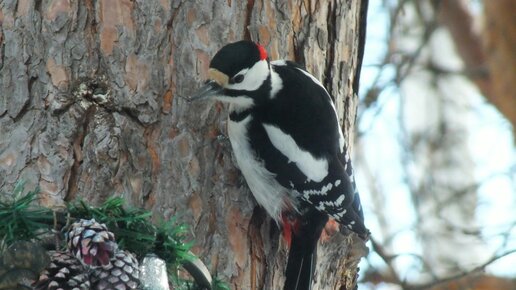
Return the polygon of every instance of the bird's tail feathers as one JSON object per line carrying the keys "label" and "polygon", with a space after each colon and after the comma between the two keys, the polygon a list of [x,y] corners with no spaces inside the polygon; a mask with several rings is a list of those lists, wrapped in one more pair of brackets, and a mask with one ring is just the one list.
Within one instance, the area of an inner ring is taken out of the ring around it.
{"label": "bird's tail feathers", "polygon": [[316,248],[318,240],[325,225],[328,220],[328,216],[314,209],[312,209],[298,217],[297,229],[292,232],[290,248],[286,272],[286,278],[284,290],[311,290],[312,279],[315,269],[316,261],[317,257]]}

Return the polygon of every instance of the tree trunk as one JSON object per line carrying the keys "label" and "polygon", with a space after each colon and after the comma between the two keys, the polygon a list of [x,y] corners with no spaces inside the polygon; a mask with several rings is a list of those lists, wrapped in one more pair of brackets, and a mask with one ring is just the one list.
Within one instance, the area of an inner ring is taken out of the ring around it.
{"label": "tree trunk", "polygon": [[[57,207],[78,197],[98,204],[111,195],[122,195],[130,204],[152,210],[156,221],[178,215],[191,226],[191,234],[195,242],[194,250],[212,271],[236,289],[281,289],[286,260],[285,247],[277,227],[255,203],[231,156],[231,148],[218,136],[226,134],[227,109],[219,103],[189,104],[179,97],[188,96],[204,80],[211,56],[224,44],[245,38],[258,41],[268,49],[271,59],[287,58],[304,64],[334,95],[348,142],[353,132],[357,101],[352,89],[357,88],[365,26],[366,0],[302,1],[136,1],[2,0],[0,4],[0,186],[5,193],[20,179],[26,180],[28,190],[40,185],[42,205]],[[363,243],[337,234],[319,247],[320,256],[316,276],[318,289],[351,289],[356,273],[356,266],[364,251]]]}
{"label": "tree trunk", "polygon": [[516,19],[514,15],[516,3],[511,0],[483,1],[483,24],[480,32],[476,25],[472,13],[465,0],[458,1],[440,1],[441,20],[449,30],[457,50],[465,65],[466,74],[476,85],[485,98],[495,106],[500,112],[512,125],[514,135],[516,136],[516,96],[515,92],[516,66],[516,56],[514,49],[516,42]]}

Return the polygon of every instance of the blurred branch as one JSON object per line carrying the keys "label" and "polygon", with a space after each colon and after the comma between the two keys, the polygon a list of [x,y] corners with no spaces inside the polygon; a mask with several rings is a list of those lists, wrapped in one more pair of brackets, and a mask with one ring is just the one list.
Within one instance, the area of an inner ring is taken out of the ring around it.
{"label": "blurred branch", "polygon": [[[507,174],[499,172],[480,179],[470,172],[474,161],[462,156],[455,159],[449,157],[458,152],[456,144],[463,144],[468,132],[453,118],[459,109],[465,112],[475,109],[472,104],[444,93],[449,79],[456,75],[464,76],[474,82],[490,77],[480,36],[473,28],[473,20],[462,0],[451,1],[435,0],[422,1],[408,0],[385,1],[384,5],[388,12],[389,21],[386,33],[389,48],[374,67],[377,71],[363,100],[363,111],[368,110],[367,121],[373,129],[374,118],[384,110],[386,101],[399,98],[396,109],[399,113],[397,119],[398,126],[388,133],[398,134],[397,144],[401,161],[401,179],[410,195],[416,213],[412,228],[394,231],[392,211],[383,210],[393,190],[388,183],[382,185],[384,171],[375,172],[376,160],[362,155],[360,167],[369,187],[379,228],[372,243],[374,251],[386,264],[380,266],[370,265],[362,278],[362,282],[395,284],[404,289],[416,290],[431,289],[510,289],[501,287],[472,288],[483,283],[514,283],[509,279],[486,275],[481,273],[486,267],[498,260],[515,253],[516,249],[510,250],[514,236],[512,229],[516,226],[516,219],[506,218],[503,224],[476,226],[475,211],[478,201],[475,194],[478,189],[492,178]],[[471,60],[470,64],[458,69],[447,69],[443,55],[449,56],[450,51],[441,51],[443,24],[442,11],[453,5],[447,16],[453,18],[448,25],[454,25],[455,33],[469,46],[464,53]],[[481,242],[495,235],[500,255],[492,256],[488,247],[477,250],[475,242],[471,242],[471,248],[461,252],[465,241]],[[397,239],[399,232],[413,230],[421,248],[410,247],[401,250],[407,240]],[[405,258],[410,258],[411,269],[417,268],[421,272],[411,276],[402,271]],[[421,94],[434,93],[430,97],[440,98],[427,108]],[[412,85],[410,94],[400,88],[402,83]],[[411,120],[419,115],[408,109],[421,111],[421,120]],[[460,168],[455,175],[449,174],[448,168]],[[392,148],[386,145],[379,150],[390,149],[384,154],[392,154]],[[460,8],[468,14],[468,19],[455,10]],[[413,78],[422,77],[423,81],[410,83]],[[407,108],[406,104],[412,102],[419,107]],[[394,93],[385,93],[386,89],[399,90]],[[364,125],[361,134],[369,131]],[[397,165],[389,168],[398,171]],[[396,210],[407,210],[400,206]],[[421,91],[415,86],[421,84]],[[403,253],[411,250],[416,253]],[[478,258],[468,260],[469,256]],[[516,104],[510,108],[516,110]],[[511,176],[511,168],[507,175]]]}
{"label": "blurred branch", "polygon": [[[362,282],[369,282],[374,284],[385,283],[395,284],[406,290],[420,290],[431,289],[435,290],[440,289],[464,289],[457,286],[458,285],[471,284],[476,283],[473,278],[477,274],[479,274],[484,271],[486,267],[503,258],[516,253],[516,249],[510,250],[498,255],[494,256],[482,264],[470,270],[451,276],[443,278],[437,278],[431,282],[423,284],[413,284],[401,279],[392,265],[392,260],[401,255],[393,255],[387,254],[384,248],[378,243],[373,240],[371,240],[375,252],[385,261],[388,266],[388,270],[380,272],[376,271],[370,271],[365,274]],[[498,278],[497,283],[511,284],[514,285],[515,281],[507,279]],[[508,288],[490,288],[485,289],[510,289]],[[477,289],[475,288],[467,288],[470,289]],[[452,285],[456,285],[453,288]]]}
{"label": "blurred branch", "polygon": [[461,188],[443,188],[447,191],[449,191],[452,193],[443,200],[437,202],[437,208],[444,209],[448,205],[455,203],[461,200],[465,195],[474,193],[483,185],[492,180],[504,176],[509,176],[515,172],[512,168],[507,171],[502,172],[498,172],[488,175],[474,183],[465,186]]}
{"label": "blurred branch", "polygon": [[516,57],[514,53],[514,45],[516,41],[516,19],[513,14],[516,8],[515,2],[511,0],[483,1],[485,16],[484,31],[483,35],[475,30],[474,19],[464,0],[456,1],[437,1],[440,20],[448,29],[453,39],[459,55],[462,59],[466,67],[466,71],[471,72],[468,76],[476,85],[487,100],[491,102],[511,123],[516,130],[516,99],[514,83],[516,76]]}
{"label": "blurred branch", "polygon": [[459,0],[455,1],[439,1],[438,11],[440,20],[448,29],[454,41],[459,54],[465,63],[468,70],[475,71],[479,71],[483,72],[472,79],[485,95],[492,95],[491,86],[489,77],[489,73],[486,66],[486,56],[482,48],[480,34],[474,28],[474,20],[467,7],[466,1]]}
{"label": "blurred branch", "polygon": [[495,262],[503,258],[512,254],[516,253],[516,248],[498,255],[493,256],[492,258],[488,260],[484,263],[476,267],[469,271],[445,278],[440,279],[432,282],[414,287],[408,289],[415,290],[421,290],[426,289],[433,288],[438,285],[443,284],[463,278],[484,271],[486,267]]}
{"label": "blurred branch", "polygon": [[[419,18],[423,32],[417,48],[409,53],[402,51],[396,49],[395,36],[395,29],[400,25],[398,22],[404,12],[405,5],[410,4],[418,6],[419,1],[409,0],[400,0],[397,6],[391,9],[388,34],[386,38],[389,43],[388,49],[381,62],[377,65],[379,70],[370,86],[364,95],[365,97],[362,103],[365,106],[362,111],[365,111],[377,103],[380,95],[389,85],[394,84],[398,87],[403,80],[412,72],[417,63],[423,50],[427,45],[431,36],[437,27],[437,23],[435,19],[428,20],[423,18],[422,13],[418,13]],[[394,65],[395,76],[394,80],[382,84],[381,80],[386,67],[390,65]],[[374,115],[376,116],[380,114],[384,107],[379,105]],[[358,116],[360,122],[362,114]],[[385,2],[384,6],[388,6]]]}
{"label": "blurred branch", "polygon": [[371,282],[377,284],[380,282],[384,282],[389,283],[400,285],[404,289],[408,286],[405,281],[402,281],[396,271],[392,264],[392,262],[395,257],[389,254],[388,255],[382,245],[377,242],[371,237],[371,242],[373,249],[382,259],[386,263],[387,267],[387,271],[382,271],[382,273],[369,271],[365,274],[364,281]]}

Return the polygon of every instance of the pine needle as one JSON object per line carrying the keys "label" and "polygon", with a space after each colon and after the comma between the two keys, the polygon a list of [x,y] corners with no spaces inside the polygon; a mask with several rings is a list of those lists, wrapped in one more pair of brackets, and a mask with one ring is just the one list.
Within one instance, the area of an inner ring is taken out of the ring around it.
{"label": "pine needle", "polygon": [[[67,213],[74,219],[94,219],[101,223],[105,223],[109,230],[114,233],[117,243],[121,249],[127,250],[137,255],[139,259],[152,252],[165,261],[170,280],[174,285],[174,289],[191,290],[202,289],[192,281],[182,279],[178,276],[178,272],[184,262],[194,258],[190,251],[194,242],[186,242],[188,226],[174,217],[167,221],[162,221],[156,226],[151,221],[152,212],[146,210],[124,206],[124,200],[120,197],[111,197],[98,207],[94,207],[81,200],[74,203],[68,204]],[[35,240],[41,235],[49,232],[54,226],[54,213],[49,209],[35,205],[37,198],[38,188],[23,195],[25,185],[24,181],[19,181],[11,194],[2,194],[2,196],[9,196],[8,200],[0,201],[0,250],[19,240]],[[229,290],[228,285],[215,277],[212,290]]]}
{"label": "pine needle", "polygon": [[[25,183],[22,181],[18,181],[11,195],[11,200],[5,201],[0,201],[0,233],[0,237],[7,247],[17,240],[29,240],[36,239],[41,235],[48,232],[53,221],[53,216],[51,210],[41,207],[33,205],[37,198],[38,187],[24,195]],[[2,194],[5,196],[9,194]]]}

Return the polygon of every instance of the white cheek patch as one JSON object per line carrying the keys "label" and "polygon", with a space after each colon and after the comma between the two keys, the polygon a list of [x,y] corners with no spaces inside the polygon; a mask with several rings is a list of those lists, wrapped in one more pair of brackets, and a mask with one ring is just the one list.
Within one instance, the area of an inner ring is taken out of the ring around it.
{"label": "white cheek patch", "polygon": [[226,85],[226,88],[232,90],[242,90],[253,91],[258,89],[264,82],[267,78],[270,72],[268,64],[266,60],[261,60],[254,64],[251,68],[242,70],[235,75],[244,74],[244,79],[241,83],[230,84]]}
{"label": "white cheek patch", "polygon": [[316,182],[320,182],[328,175],[328,162],[325,158],[318,159],[308,152],[300,148],[292,137],[273,125],[264,124],[263,125],[272,144],[277,149],[300,169],[307,178]]}

